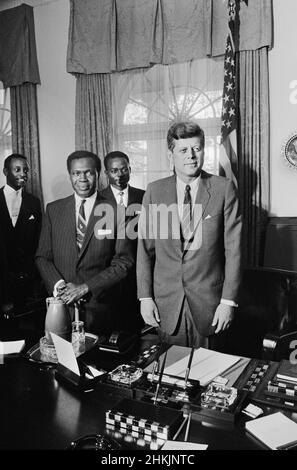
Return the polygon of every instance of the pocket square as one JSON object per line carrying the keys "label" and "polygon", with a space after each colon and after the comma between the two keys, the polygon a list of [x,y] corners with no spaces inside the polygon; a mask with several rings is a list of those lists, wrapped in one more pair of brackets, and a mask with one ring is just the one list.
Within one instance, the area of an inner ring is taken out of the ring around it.
{"label": "pocket square", "polygon": [[35,218],[33,214],[29,217],[29,220],[34,220]]}
{"label": "pocket square", "polygon": [[97,235],[100,236],[108,235],[112,233],[112,230],[110,229],[98,229],[97,231]]}
{"label": "pocket square", "polygon": [[211,215],[207,215],[204,220],[210,219],[211,217]]}

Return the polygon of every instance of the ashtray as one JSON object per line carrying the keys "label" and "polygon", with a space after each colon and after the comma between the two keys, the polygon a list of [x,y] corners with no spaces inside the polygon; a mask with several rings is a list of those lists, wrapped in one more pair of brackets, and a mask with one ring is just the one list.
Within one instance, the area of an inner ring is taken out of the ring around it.
{"label": "ashtray", "polygon": [[237,399],[237,389],[233,387],[227,387],[227,386],[215,383],[212,383],[207,387],[206,391],[201,394],[201,405],[203,408],[224,409],[226,410],[230,408]]}
{"label": "ashtray", "polygon": [[132,365],[128,365],[124,364],[119,366],[115,369],[109,373],[110,379],[115,382],[118,382],[129,385],[136,381],[142,376],[143,370]]}

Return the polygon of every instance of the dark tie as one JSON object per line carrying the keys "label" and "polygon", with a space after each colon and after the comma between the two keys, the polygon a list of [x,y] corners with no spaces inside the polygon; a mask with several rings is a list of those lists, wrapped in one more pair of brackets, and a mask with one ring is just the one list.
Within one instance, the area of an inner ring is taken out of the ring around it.
{"label": "dark tie", "polygon": [[79,249],[81,249],[86,231],[87,226],[85,214],[84,205],[86,201],[85,199],[82,199],[81,204],[79,209],[77,225],[77,236],[76,238]]}
{"label": "dark tie", "polygon": [[191,187],[188,185],[186,185],[183,205],[182,224],[182,232],[184,240],[189,240],[190,229],[190,225],[192,217],[192,206],[191,191]]}
{"label": "dark tie", "polygon": [[124,202],[123,198],[124,192],[122,191],[120,191],[119,194],[120,197],[119,202],[118,204],[122,206],[124,206]]}

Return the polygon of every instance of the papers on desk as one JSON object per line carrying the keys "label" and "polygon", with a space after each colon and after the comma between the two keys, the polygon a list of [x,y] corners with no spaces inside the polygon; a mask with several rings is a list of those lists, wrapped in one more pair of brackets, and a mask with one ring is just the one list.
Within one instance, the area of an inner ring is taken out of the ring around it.
{"label": "papers on desk", "polygon": [[0,341],[0,355],[4,355],[15,354],[20,353],[24,347],[25,343],[25,340],[18,340],[16,341],[3,341],[5,342]]}
{"label": "papers on desk", "polygon": [[61,337],[51,332],[51,336],[54,343],[55,348],[58,359],[58,362],[68,369],[80,377],[80,372],[73,348],[72,343],[65,340]]}
{"label": "papers on desk", "polygon": [[270,415],[246,422],[245,427],[252,435],[262,442],[268,447],[273,450],[283,450],[297,447],[297,423],[290,419],[280,412],[277,412]]}
{"label": "papers on desk", "polygon": [[[217,352],[215,351],[202,348],[198,348],[194,353],[189,377],[190,379],[199,380],[201,386],[205,386],[211,382],[216,377],[224,373],[241,359],[240,357]],[[164,374],[174,376],[183,377],[184,379],[188,363],[189,354],[186,356],[167,367],[165,367]],[[173,348],[179,348],[179,346],[173,346]]]}
{"label": "papers on desk", "polygon": [[196,443],[179,441],[167,440],[163,446],[162,447],[162,451],[165,450],[180,450],[193,451],[206,450],[208,446],[207,444],[198,444]]}

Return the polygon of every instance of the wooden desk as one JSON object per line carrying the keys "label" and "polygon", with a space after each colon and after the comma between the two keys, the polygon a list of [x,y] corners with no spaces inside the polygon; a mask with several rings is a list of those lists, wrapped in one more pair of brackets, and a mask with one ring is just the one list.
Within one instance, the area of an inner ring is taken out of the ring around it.
{"label": "wooden desk", "polygon": [[[54,367],[47,368],[22,358],[0,365],[0,414],[1,418],[0,435],[0,449],[66,449],[72,440],[84,435],[92,433],[105,433],[105,411],[115,405],[120,397],[114,392],[103,393],[100,389],[86,393],[72,391],[57,382],[54,376]],[[244,429],[245,415],[241,414],[235,428],[227,430],[205,425],[195,421],[191,422],[189,441],[208,445],[210,450],[242,449],[253,450],[264,448],[247,436]],[[103,353],[98,350],[91,353],[96,355],[98,364],[105,368],[109,363],[110,369],[124,361],[110,353]],[[156,336],[149,335],[143,339],[138,347],[143,350],[156,341]],[[134,445],[121,441],[125,449],[143,449]],[[184,436],[183,430],[178,440],[183,440]],[[125,357],[125,363],[129,358]]]}

